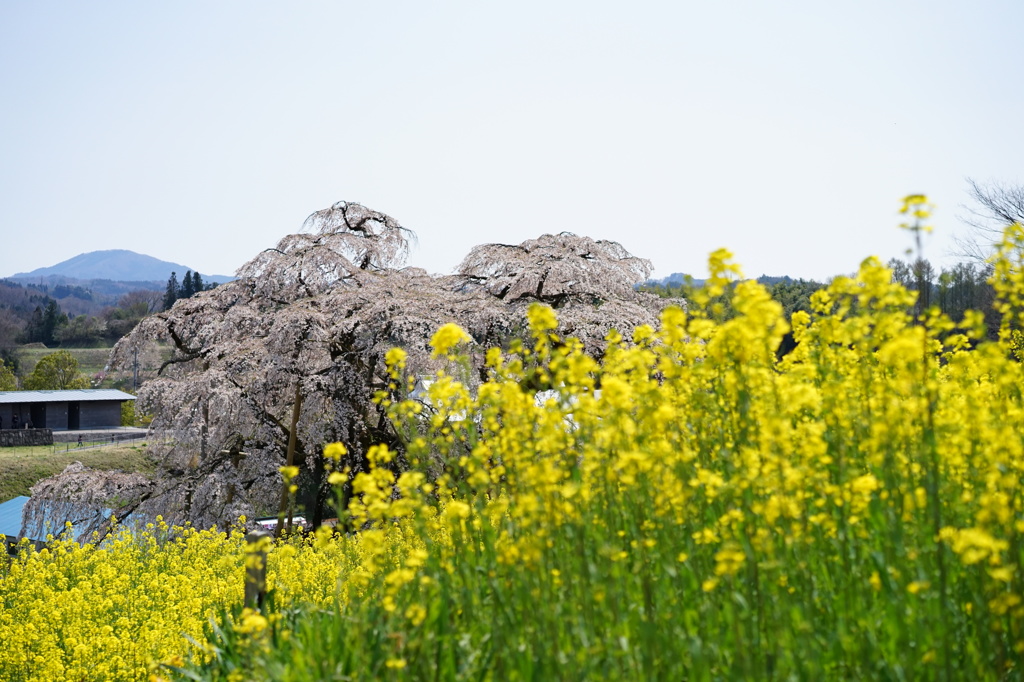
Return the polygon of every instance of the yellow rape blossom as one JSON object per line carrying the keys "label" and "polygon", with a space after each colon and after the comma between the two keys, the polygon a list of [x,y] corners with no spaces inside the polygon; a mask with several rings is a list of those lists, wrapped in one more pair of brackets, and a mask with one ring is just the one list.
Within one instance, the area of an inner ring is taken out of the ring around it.
{"label": "yellow rape blossom", "polygon": [[471,338],[466,331],[456,324],[450,323],[439,328],[430,341],[433,357],[448,356],[454,351],[455,347],[461,343],[469,342]]}

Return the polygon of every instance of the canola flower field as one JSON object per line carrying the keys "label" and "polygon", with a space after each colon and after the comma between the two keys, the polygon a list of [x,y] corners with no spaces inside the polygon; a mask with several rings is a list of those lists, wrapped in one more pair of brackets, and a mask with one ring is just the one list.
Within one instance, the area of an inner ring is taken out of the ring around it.
{"label": "canola flower field", "polygon": [[[556,311],[537,305],[529,313],[531,339],[487,354],[488,381],[472,386],[463,330],[447,324],[433,338],[435,353],[449,364],[431,385],[428,405],[396,397],[407,384],[402,350],[388,354],[394,390],[379,395],[408,442],[402,460],[384,445],[372,449],[370,471],[350,472],[343,443],[325,447],[335,485],[351,481],[354,496],[344,514],[357,532],[291,538],[268,547],[268,601],[260,611],[241,608],[246,546],[240,533],[170,529],[160,523],[94,547],[56,541],[40,553],[27,549],[0,573],[0,680],[692,679],[1017,679],[1024,676],[1024,534],[1021,327],[1024,317],[1024,227],[1009,228],[992,276],[1004,320],[999,341],[986,341],[979,314],[952,321],[933,311],[916,321],[909,313],[913,298],[875,258],[864,261],[856,277],[836,279],[812,299],[814,311],[782,320],[780,308],[756,282],[740,281],[733,295],[737,317],[721,323],[702,300],[664,310],[658,329],[639,327],[628,340],[613,332],[600,363],[558,333]],[[711,256],[710,297],[737,271],[724,250]],[[799,344],[779,361],[774,349],[790,327]]]}

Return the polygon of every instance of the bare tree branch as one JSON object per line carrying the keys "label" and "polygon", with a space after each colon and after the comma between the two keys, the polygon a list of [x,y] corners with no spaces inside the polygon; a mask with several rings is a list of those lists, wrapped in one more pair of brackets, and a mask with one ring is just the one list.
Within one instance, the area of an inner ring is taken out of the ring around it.
{"label": "bare tree branch", "polygon": [[1000,240],[1006,227],[1015,223],[1024,223],[1024,186],[1003,184],[994,182],[982,184],[968,177],[969,195],[976,205],[965,208],[967,213],[959,218],[970,228],[966,234],[954,236],[954,241],[957,246],[957,255],[979,262],[987,260]]}

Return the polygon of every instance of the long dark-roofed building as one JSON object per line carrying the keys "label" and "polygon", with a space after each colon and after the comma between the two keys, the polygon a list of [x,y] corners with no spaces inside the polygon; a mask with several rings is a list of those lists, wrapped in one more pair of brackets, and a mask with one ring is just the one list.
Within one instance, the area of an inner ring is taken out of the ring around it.
{"label": "long dark-roofed building", "polygon": [[56,431],[88,429],[116,428],[121,426],[121,406],[125,401],[136,400],[135,396],[115,389],[79,389],[71,390],[0,391],[0,428],[6,429],[31,427]]}

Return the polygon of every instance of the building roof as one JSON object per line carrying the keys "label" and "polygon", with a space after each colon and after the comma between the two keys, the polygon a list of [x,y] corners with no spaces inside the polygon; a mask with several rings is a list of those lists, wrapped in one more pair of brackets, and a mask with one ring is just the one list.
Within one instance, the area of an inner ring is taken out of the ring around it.
{"label": "building roof", "polygon": [[22,521],[22,512],[25,505],[30,498],[26,496],[20,496],[0,504],[0,535],[5,535],[11,537],[17,537],[20,532]]}
{"label": "building roof", "polygon": [[0,404],[7,403],[70,402],[113,401],[122,401],[135,400],[136,396],[114,389],[79,389],[75,390],[49,390],[15,391],[0,392]]}

